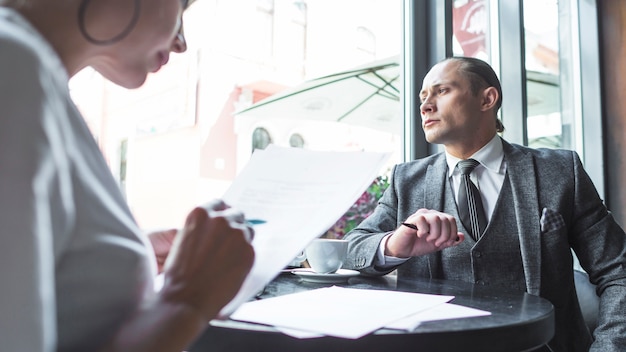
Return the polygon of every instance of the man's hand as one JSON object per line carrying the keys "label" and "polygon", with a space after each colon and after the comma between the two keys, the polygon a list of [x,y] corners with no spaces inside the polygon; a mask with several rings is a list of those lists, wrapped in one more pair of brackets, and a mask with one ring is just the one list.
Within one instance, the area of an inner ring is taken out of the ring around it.
{"label": "man's hand", "polygon": [[403,222],[408,225],[402,225],[391,235],[387,241],[384,255],[402,258],[424,255],[457,245],[464,241],[464,233],[458,232],[455,218],[451,215],[433,210],[424,209],[420,209]]}

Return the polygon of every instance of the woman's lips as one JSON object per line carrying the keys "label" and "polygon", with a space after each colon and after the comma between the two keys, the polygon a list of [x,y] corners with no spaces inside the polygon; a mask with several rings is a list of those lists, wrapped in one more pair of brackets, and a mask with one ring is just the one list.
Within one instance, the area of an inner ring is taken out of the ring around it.
{"label": "woman's lips", "polygon": [[166,53],[162,53],[161,56],[162,56],[161,65],[162,66],[166,65],[168,63],[169,59],[169,55]]}

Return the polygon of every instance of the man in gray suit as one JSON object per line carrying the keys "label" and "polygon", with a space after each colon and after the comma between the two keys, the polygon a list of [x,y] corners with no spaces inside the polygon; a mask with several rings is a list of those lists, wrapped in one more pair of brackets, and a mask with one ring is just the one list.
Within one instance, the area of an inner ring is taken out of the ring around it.
{"label": "man in gray suit", "polygon": [[[626,235],[606,208],[575,152],[562,150],[532,149],[508,143],[497,134],[504,129],[497,116],[502,100],[501,84],[490,66],[481,60],[469,58],[450,58],[435,65],[424,78],[421,93],[421,121],[427,142],[445,145],[445,152],[395,166],[387,189],[373,214],[347,235],[351,245],[346,266],[370,275],[383,275],[397,269],[398,279],[427,278],[458,280],[522,290],[549,299],[555,307],[555,337],[543,349],[547,351],[626,351]],[[592,338],[585,324],[578,305],[574,283],[572,248],[600,295],[600,317]],[[477,166],[469,173],[471,182],[465,183],[456,162],[473,158]],[[479,189],[474,201],[460,199],[471,199],[472,187]],[[469,209],[469,215],[460,215]]]}

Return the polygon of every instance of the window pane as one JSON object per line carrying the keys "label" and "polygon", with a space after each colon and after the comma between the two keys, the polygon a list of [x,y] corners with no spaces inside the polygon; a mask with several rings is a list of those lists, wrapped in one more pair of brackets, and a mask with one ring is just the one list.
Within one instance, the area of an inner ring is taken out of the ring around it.
{"label": "window pane", "polygon": [[488,4],[488,0],[454,0],[453,5],[453,52],[455,56],[463,56],[479,58],[490,63],[489,31],[490,19]]}
{"label": "window pane", "polygon": [[570,147],[567,125],[563,121],[561,111],[561,89],[560,78],[561,72],[559,56],[559,14],[557,0],[523,0],[526,56],[527,92],[527,110],[528,144],[532,147],[544,147],[555,148]]}
{"label": "window pane", "polygon": [[336,151],[359,150],[393,152],[390,164],[401,162],[403,147],[403,126],[399,99],[401,86],[400,69],[395,75],[394,88],[383,87],[393,92],[392,104],[368,106],[338,122],[344,114],[334,115],[331,109],[352,98],[355,106],[369,97],[361,94],[358,79],[351,88],[321,92],[319,96],[299,103],[319,112],[313,117],[296,110],[277,108],[276,116],[237,115],[239,111],[275,94],[296,87],[306,81],[390,58],[400,58],[402,38],[402,0],[337,0],[329,1],[277,0],[271,1],[245,0],[237,1],[215,0],[195,2],[187,11],[184,19],[188,50],[185,54],[172,54],[169,62],[158,74],[150,76],[144,86],[132,92],[112,85],[88,69],[72,81],[72,91],[115,175],[122,175],[128,201],[140,225],[145,228],[182,225],[185,216],[192,207],[221,196],[249,159],[254,149],[272,143],[282,146]]}

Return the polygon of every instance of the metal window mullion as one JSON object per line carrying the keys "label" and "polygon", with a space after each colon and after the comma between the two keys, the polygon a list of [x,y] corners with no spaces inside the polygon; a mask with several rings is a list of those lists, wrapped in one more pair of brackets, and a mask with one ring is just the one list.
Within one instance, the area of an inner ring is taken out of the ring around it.
{"label": "metal window mullion", "polygon": [[604,148],[602,128],[602,109],[600,61],[598,11],[596,1],[585,1],[577,0],[578,10],[576,21],[578,29],[579,50],[580,74],[580,92],[578,96],[581,106],[581,117],[580,122],[582,129],[582,157],[587,171],[593,181],[600,196],[604,198],[605,171],[604,156]]}
{"label": "metal window mullion", "polygon": [[452,0],[404,0],[405,24],[405,53],[404,57],[405,97],[404,110],[406,119],[405,128],[405,160],[412,160],[432,154],[439,150],[439,146],[427,144],[421,126],[419,95],[423,78],[433,65],[445,58],[452,56]]}
{"label": "metal window mullion", "polygon": [[501,110],[501,117],[505,127],[503,135],[509,142],[525,145],[528,143],[527,132],[527,108],[526,85],[525,54],[525,39],[523,17],[523,0],[498,0],[499,26],[500,65],[499,70],[503,93],[503,102]]}

